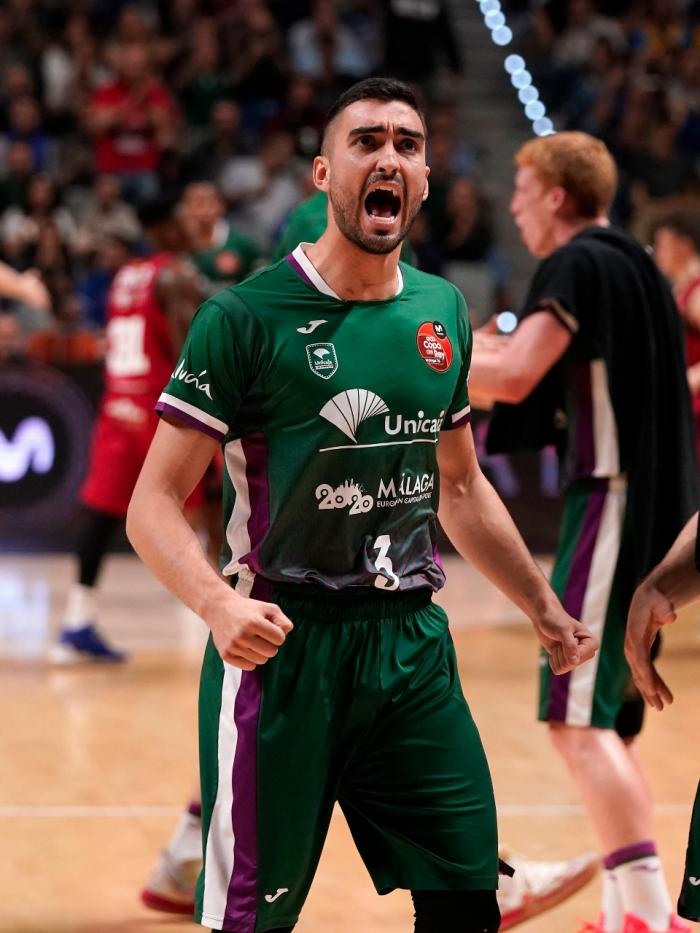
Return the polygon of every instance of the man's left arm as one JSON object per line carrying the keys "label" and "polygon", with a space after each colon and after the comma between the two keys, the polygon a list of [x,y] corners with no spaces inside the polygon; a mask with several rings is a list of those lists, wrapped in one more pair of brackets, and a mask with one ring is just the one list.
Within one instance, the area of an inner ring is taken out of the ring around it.
{"label": "man's left arm", "polygon": [[439,517],[444,530],[459,553],[488,578],[530,618],[538,638],[549,654],[551,667],[555,674],[564,673],[592,658],[598,646],[592,634],[580,623],[567,614],[528,551],[506,508],[480,469],[476,456],[471,428],[467,426],[442,432],[437,451],[441,479]]}

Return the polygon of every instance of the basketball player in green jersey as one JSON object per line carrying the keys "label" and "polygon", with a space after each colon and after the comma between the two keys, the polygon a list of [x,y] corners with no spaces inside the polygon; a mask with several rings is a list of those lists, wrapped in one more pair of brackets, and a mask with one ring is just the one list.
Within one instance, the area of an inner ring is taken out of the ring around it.
{"label": "basketball player in green jersey", "polygon": [[[700,598],[700,529],[697,512],[683,529],[667,554],[636,590],[630,606],[625,639],[625,654],[636,685],[650,706],[660,711],[673,701],[673,693],[658,672],[651,656],[651,647],[661,627],[675,621],[677,611]],[[700,921],[700,787],[699,783],[694,806],[686,859],[685,873],[678,905],[679,915],[689,920]]]}
{"label": "basketball player in green jersey", "polygon": [[[329,227],[315,244],[300,244],[293,255],[204,303],[195,319],[183,355],[157,405],[163,416],[129,509],[128,534],[145,563],[211,628],[200,688],[200,740],[204,865],[198,888],[197,919],[204,925],[231,933],[289,933],[296,923],[314,874],[335,801],[339,801],[378,893],[401,887],[413,892],[416,933],[494,933],[499,927],[497,834],[491,781],[480,740],[462,693],[445,614],[431,599],[445,580],[436,546],[437,511],[455,547],[527,613],[556,673],[573,669],[594,655],[596,640],[563,609],[527,552],[505,508],[478,468],[469,421],[468,377],[471,337],[463,298],[451,284],[398,263],[401,242],[428,192],[424,121],[410,88],[388,79],[368,79],[346,92],[332,108],[321,154],[314,162],[314,183],[329,196]],[[181,508],[219,443],[226,459],[224,574],[234,578],[231,587],[209,566]]]}

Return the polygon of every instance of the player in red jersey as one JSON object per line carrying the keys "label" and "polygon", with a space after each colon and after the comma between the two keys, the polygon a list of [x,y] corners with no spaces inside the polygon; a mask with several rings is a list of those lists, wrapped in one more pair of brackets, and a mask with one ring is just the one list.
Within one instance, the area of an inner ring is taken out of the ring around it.
{"label": "player in red jersey", "polygon": [[660,269],[671,281],[679,311],[684,321],[686,330],[687,376],[691,393],[696,426],[696,440],[699,458],[700,454],[700,224],[693,215],[679,212],[662,219],[656,225],[653,238],[654,256]]}
{"label": "player in red jersey", "polygon": [[174,205],[161,199],[146,203],[141,210],[141,220],[154,251],[148,257],[131,259],[116,275],[110,291],[107,311],[105,389],[94,431],[88,475],[81,492],[81,500],[87,511],[87,520],[77,548],[79,575],[70,590],[59,641],[51,648],[50,659],[59,664],[87,660],[119,662],[125,659],[124,653],[111,647],[96,628],[96,583],[112,536],[126,515],[128,503],[158,421],[153,409],[163,385],[168,381],[192,317],[202,297],[195,270],[181,257],[187,246],[182,228],[174,215]]}

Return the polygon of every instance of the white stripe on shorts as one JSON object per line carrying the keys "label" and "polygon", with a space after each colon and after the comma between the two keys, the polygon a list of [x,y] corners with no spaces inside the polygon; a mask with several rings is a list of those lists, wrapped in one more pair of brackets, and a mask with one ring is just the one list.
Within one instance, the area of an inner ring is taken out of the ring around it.
{"label": "white stripe on shorts", "polygon": [[233,791],[232,782],[233,766],[237,742],[237,728],[234,715],[236,697],[241,684],[242,670],[224,662],[224,672],[218,734],[218,787],[207,838],[205,864],[205,883],[203,895],[203,923],[218,929],[223,922],[226,910],[229,886],[233,871],[235,837],[232,822]]}
{"label": "white stripe on shorts", "polygon": [[[610,479],[604,504],[590,568],[580,620],[602,645],[603,633],[619,552],[626,505],[627,487],[625,478]],[[600,657],[600,649],[593,659],[571,672],[569,684],[566,723],[575,726],[590,726],[591,722],[596,679]]]}

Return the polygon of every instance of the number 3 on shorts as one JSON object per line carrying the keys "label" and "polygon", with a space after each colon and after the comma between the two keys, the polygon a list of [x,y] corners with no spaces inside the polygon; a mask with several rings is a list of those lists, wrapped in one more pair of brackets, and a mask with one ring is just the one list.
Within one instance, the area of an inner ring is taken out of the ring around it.
{"label": "number 3 on shorts", "polygon": [[391,545],[390,535],[386,534],[377,537],[374,543],[374,548],[379,552],[375,560],[375,567],[381,574],[382,572],[388,576],[379,575],[375,579],[375,586],[382,589],[395,590],[399,587],[399,579],[394,572],[392,561],[388,556],[388,552]]}

